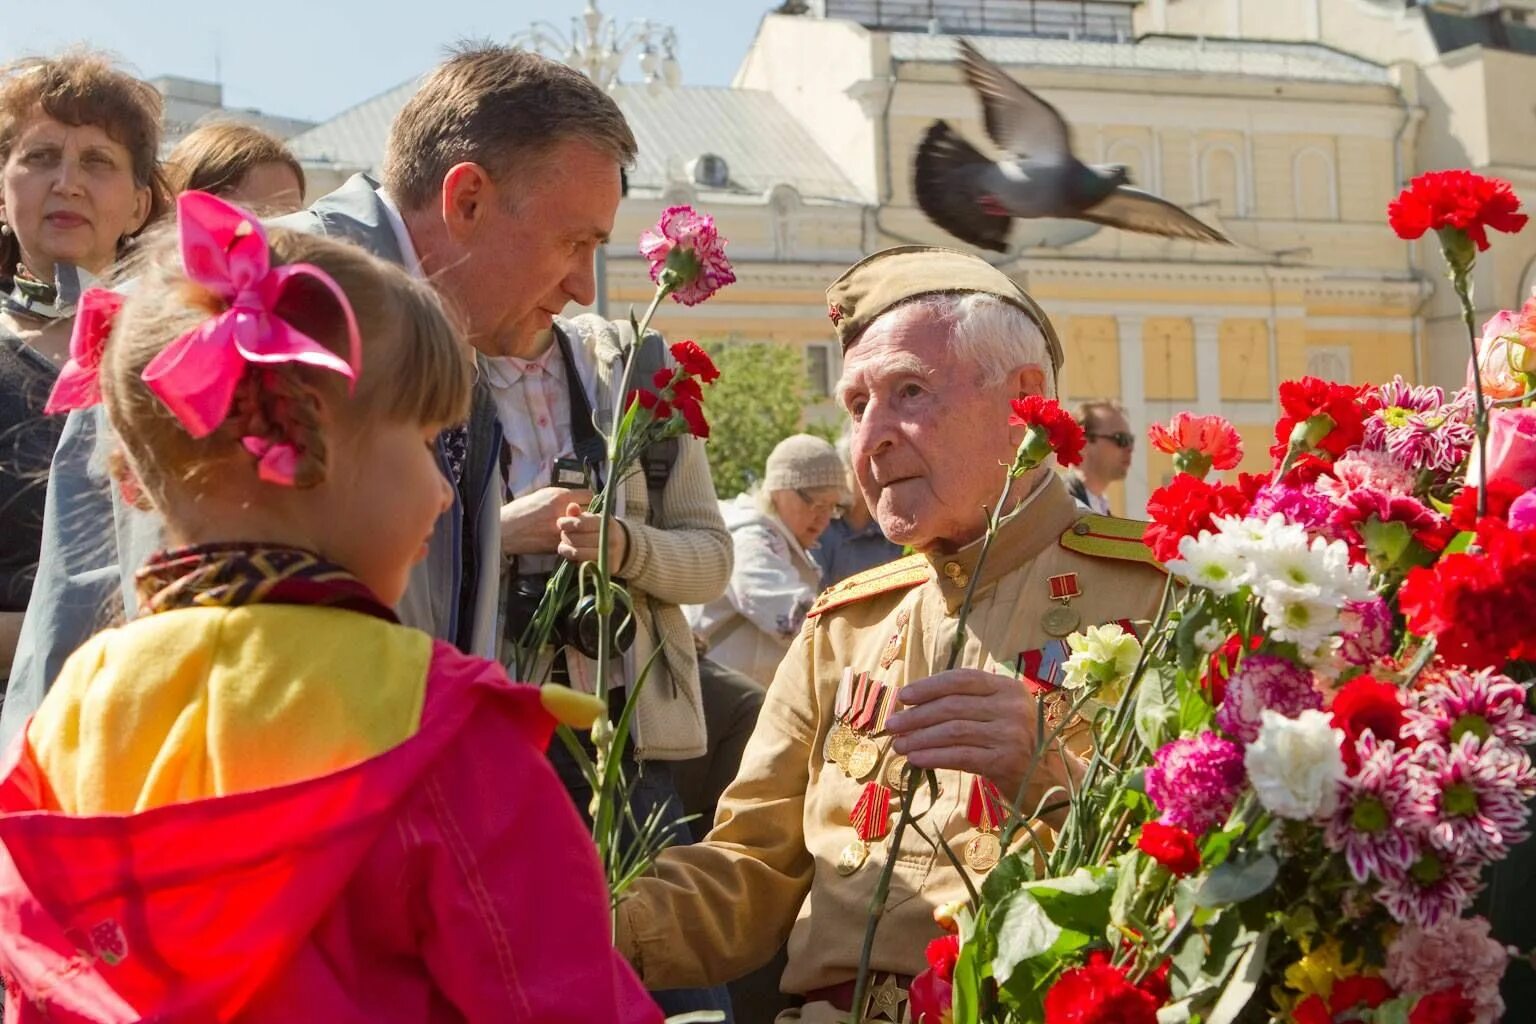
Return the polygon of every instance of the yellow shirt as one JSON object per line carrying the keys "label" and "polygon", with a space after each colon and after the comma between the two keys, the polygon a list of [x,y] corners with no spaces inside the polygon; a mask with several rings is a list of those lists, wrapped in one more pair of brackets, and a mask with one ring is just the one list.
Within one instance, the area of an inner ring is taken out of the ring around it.
{"label": "yellow shirt", "polygon": [[[847,877],[836,869],[843,850],[855,837],[849,815],[869,779],[884,779],[890,755],[887,736],[877,737],[882,757],[874,772],[854,781],[824,756],[824,743],[835,718],[836,692],[845,667],[868,671],[894,691],[944,669],[967,585],[982,546],[978,542],[953,555],[918,555],[855,577],[827,592],[779,668],[735,781],[722,797],[713,830],[703,843],[665,850],[653,874],[639,880],[620,909],[618,941],[649,987],[664,988],[724,982],[765,963],[788,934],[789,958],[781,988],[799,995],[855,978],[870,900],[888,853],[889,839],[874,844],[865,864]],[[1164,589],[1164,573],[1139,559],[1139,541],[1111,540],[1100,545],[1108,556],[1089,554],[1101,525],[1116,521],[1120,537],[1139,524],[1086,517],[1054,476],[1035,498],[1003,524],[992,546],[972,603],[960,665],[1015,676],[1021,656],[1060,638],[1046,631],[1045,616],[1060,605],[1051,598],[1049,578],[1073,573],[1080,594],[1069,601],[1081,628],[1108,622],[1151,619]],[[925,968],[924,945],[940,933],[931,918],[935,906],[967,896],[961,879],[946,855],[910,830],[905,834],[871,963],[874,970],[913,975]],[[941,770],[938,801],[921,820],[926,832],[940,836],[959,855],[977,831],[966,816],[971,775]],[[828,1024],[847,1016],[824,1003],[809,1003],[800,1020]],[[889,820],[893,828],[900,798],[893,794]],[[900,645],[893,659],[881,656],[891,644]],[[929,800],[920,794],[915,809],[921,811]]]}

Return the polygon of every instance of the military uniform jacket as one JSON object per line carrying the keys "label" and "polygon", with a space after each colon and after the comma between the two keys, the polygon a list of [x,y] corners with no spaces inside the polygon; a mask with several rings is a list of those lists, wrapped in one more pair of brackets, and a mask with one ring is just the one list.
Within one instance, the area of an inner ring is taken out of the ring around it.
{"label": "military uniform jacket", "polygon": [[[773,680],[737,777],[720,801],[713,830],[702,844],[667,849],[619,908],[618,942],[650,988],[665,988],[727,982],[766,962],[788,934],[789,954],[782,990],[802,995],[855,978],[871,895],[889,852],[889,837],[871,844],[867,860],[849,875],[839,874],[838,861],[856,835],[849,817],[868,781],[885,779],[893,754],[881,734],[879,765],[857,781],[824,754],[845,667],[869,673],[894,691],[943,670],[981,541],[952,554],[915,555],[851,578],[823,593]],[[1081,512],[1060,480],[1053,476],[1000,527],[977,584],[959,665],[1015,676],[1022,662],[1038,667],[1042,651],[1064,658],[1060,637],[1048,634],[1044,619],[1063,602],[1052,599],[1051,578],[1074,573],[1077,628],[1123,620],[1151,620],[1166,580],[1139,540],[1140,524]],[[931,917],[936,906],[967,896],[962,880],[948,858],[909,829],[903,841],[872,959],[873,970],[914,976],[925,968],[925,944],[940,934]],[[921,822],[959,854],[977,831],[966,815],[972,776],[956,771],[939,771],[940,794]],[[817,1024],[847,1017],[826,1003],[809,1002],[800,1019]],[[925,786],[915,800],[918,812],[930,805]],[[899,793],[890,800],[890,827],[899,813]],[[1063,633],[1060,612],[1050,622]]]}

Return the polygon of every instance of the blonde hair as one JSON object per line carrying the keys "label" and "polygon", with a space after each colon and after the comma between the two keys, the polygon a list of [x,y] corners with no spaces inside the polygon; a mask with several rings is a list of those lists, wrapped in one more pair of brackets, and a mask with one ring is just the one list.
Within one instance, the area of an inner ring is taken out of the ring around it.
{"label": "blonde hair", "polygon": [[[350,300],[361,338],[361,370],[353,394],[341,374],[297,364],[246,367],[225,422],[206,437],[195,439],[141,379],[146,366],[175,339],[225,309],[225,302],[185,276],[175,230],[158,231],[128,269],[138,280],[117,318],[101,366],[103,404],[131,466],[113,465],[118,474],[129,469],[147,496],[162,509],[167,488],[189,487],[196,493],[211,482],[210,469],[242,450],[242,437],[253,436],[294,445],[299,454],[295,486],[311,488],[325,479],[329,462],[328,441],[382,421],[444,427],[466,418],[474,371],[472,357],[433,291],[395,268],[343,242],[281,229],[269,229],[271,264],[309,263],[328,273]],[[344,314],[328,289],[301,275],[289,282],[274,312],[289,324],[346,359],[350,354]]]}
{"label": "blonde hair", "polygon": [[234,121],[216,121],[196,128],[178,142],[165,161],[167,175],[173,195],[193,189],[223,196],[239,188],[248,174],[261,164],[281,164],[293,172],[299,182],[301,196],[306,187],[303,169],[291,151],[276,137],[252,125]]}

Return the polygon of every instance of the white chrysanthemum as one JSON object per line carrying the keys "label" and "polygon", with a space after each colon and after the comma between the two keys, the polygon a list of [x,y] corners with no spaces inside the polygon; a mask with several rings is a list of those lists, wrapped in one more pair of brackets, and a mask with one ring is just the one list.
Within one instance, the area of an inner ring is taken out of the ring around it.
{"label": "white chrysanthemum", "polygon": [[1114,623],[1089,627],[1086,634],[1073,632],[1066,640],[1073,653],[1064,664],[1063,687],[1069,689],[1090,688],[1096,699],[1108,704],[1118,701],[1123,686],[1133,673],[1141,654],[1141,644],[1136,636]]}
{"label": "white chrysanthemum", "polygon": [[1265,519],[1228,517],[1215,517],[1214,522],[1222,536],[1226,537],[1240,555],[1251,560],[1258,554],[1267,550],[1305,546],[1307,539],[1306,530],[1299,525],[1287,522],[1281,514],[1277,513]]}
{"label": "white chrysanthemum", "polygon": [[1306,710],[1291,719],[1269,709],[1262,711],[1259,735],[1245,750],[1244,763],[1251,783],[1261,804],[1274,815],[1293,820],[1309,820],[1332,813],[1337,803],[1338,787],[1345,774],[1340,746],[1344,733],[1332,726],[1329,713],[1317,710]]}
{"label": "white chrysanthemum", "polygon": [[1228,629],[1223,624],[1213,621],[1198,629],[1194,636],[1194,645],[1205,654],[1211,654],[1221,647],[1228,637]]}
{"label": "white chrysanthemum", "polygon": [[1171,560],[1166,564],[1169,571],[1189,581],[1192,585],[1201,586],[1220,596],[1226,596],[1237,592],[1247,571],[1248,561],[1239,549],[1239,544],[1223,533],[1201,531],[1197,537],[1185,536],[1179,543],[1180,558]]}

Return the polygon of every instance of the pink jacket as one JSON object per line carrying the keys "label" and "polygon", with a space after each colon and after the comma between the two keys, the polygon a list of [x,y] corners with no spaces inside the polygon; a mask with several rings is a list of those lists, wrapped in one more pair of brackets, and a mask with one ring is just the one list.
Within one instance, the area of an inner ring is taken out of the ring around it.
{"label": "pink jacket", "polygon": [[23,735],[0,764],[0,970],[6,986],[6,1022],[326,1022],[659,1022],[663,1017],[611,944],[606,892],[591,841],[543,754],[553,726],[534,689],[510,684],[497,666],[439,643],[433,649],[419,731],[399,746],[346,769],[288,785],[175,804],[127,815],[73,816],[39,809],[57,805]]}

